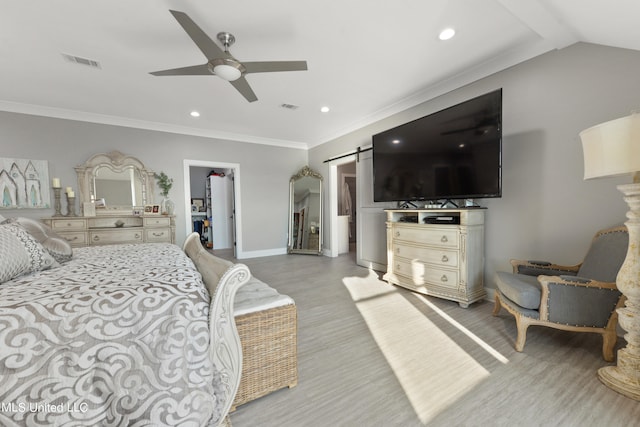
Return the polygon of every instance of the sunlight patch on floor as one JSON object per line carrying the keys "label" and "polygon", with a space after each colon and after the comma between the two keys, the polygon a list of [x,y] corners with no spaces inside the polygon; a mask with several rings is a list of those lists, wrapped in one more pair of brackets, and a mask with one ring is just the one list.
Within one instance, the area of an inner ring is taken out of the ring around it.
{"label": "sunlight patch on floor", "polygon": [[[480,382],[489,376],[489,372],[448,336],[423,313],[397,291],[395,287],[379,280],[375,272],[371,271],[368,277],[344,277],[343,282],[368,326],[375,340],[406,394],[420,420],[425,424],[443,410],[451,405]],[[465,328],[425,299],[427,308],[435,315],[442,317],[461,330]],[[480,345],[481,340],[468,331],[462,331]]]}
{"label": "sunlight patch on floor", "polygon": [[500,362],[505,364],[509,362],[508,359],[468,329],[462,325],[430,301],[423,295],[415,294],[415,296],[423,301],[427,306],[452,325],[458,329]]}

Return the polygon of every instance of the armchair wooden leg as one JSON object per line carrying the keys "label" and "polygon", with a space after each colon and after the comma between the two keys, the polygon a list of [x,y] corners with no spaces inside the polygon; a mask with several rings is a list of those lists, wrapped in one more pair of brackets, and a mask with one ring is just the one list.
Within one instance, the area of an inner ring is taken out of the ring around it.
{"label": "armchair wooden leg", "polygon": [[[520,314],[514,311],[507,306],[504,308],[515,317],[517,329],[517,336],[515,344],[515,348],[517,352],[522,352],[526,341],[526,333],[528,328],[531,324],[530,320],[528,317],[520,315]],[[500,296],[500,292],[496,291],[495,296],[495,303],[492,315],[496,317],[499,313],[502,307]]]}
{"label": "armchair wooden leg", "polygon": [[527,317],[519,315],[516,315],[517,336],[515,344],[515,348],[517,352],[522,352],[525,345],[526,339],[526,334],[527,330],[530,325]]}
{"label": "armchair wooden leg", "polygon": [[492,314],[493,316],[497,316],[499,314],[501,307],[501,303],[499,293],[500,292],[496,290],[495,294],[494,303],[494,308]]}
{"label": "armchair wooden leg", "polygon": [[614,349],[617,342],[617,335],[615,330],[611,331],[612,330],[607,330],[602,334],[603,338],[603,344],[602,351],[604,360],[608,362],[612,362],[615,360],[615,356]]}

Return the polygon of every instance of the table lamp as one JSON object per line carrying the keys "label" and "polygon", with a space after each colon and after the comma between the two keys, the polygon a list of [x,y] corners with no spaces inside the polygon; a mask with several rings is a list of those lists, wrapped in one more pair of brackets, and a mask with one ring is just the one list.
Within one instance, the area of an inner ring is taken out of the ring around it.
{"label": "table lamp", "polygon": [[619,323],[626,333],[627,346],[617,352],[617,365],[600,368],[597,376],[608,387],[632,399],[640,400],[640,113],[635,113],[629,116],[606,122],[587,129],[580,133],[584,155],[584,179],[633,174],[633,183],[620,185],[616,188],[624,194],[624,198],[630,209],[626,215],[628,219],[625,223],[629,236],[629,244],[625,260],[618,273],[616,283],[617,287],[626,299],[625,306],[618,309]]}

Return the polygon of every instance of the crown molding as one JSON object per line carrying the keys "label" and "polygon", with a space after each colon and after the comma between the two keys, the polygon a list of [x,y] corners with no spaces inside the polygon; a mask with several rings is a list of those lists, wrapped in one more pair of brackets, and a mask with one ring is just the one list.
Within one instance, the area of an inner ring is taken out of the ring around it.
{"label": "crown molding", "polygon": [[194,136],[249,143],[307,150],[308,144],[301,142],[269,138],[198,128],[121,117],[45,106],[0,100],[0,111],[17,113],[100,124],[148,130]]}

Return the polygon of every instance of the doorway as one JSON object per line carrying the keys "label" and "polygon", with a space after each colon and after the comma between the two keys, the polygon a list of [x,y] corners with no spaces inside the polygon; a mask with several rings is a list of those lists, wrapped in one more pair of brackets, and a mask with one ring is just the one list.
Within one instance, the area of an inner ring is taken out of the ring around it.
{"label": "doorway", "polygon": [[355,252],[356,248],[356,236],[357,228],[356,224],[357,218],[357,207],[356,202],[357,198],[356,165],[356,161],[342,164],[337,167],[339,185],[338,190],[338,234],[339,244],[338,254],[351,252]]}
{"label": "doorway", "polygon": [[[200,231],[202,243],[209,249],[232,250],[235,258],[242,257],[240,193],[239,179],[240,175],[238,164],[192,160],[184,160],[186,224],[188,233],[192,231]],[[205,208],[203,213],[198,207],[202,204]]]}
{"label": "doorway", "polygon": [[[334,159],[329,164],[329,180],[328,184],[329,192],[328,200],[329,204],[330,236],[330,247],[325,253],[329,256],[334,257],[338,256],[339,242],[339,231],[338,220],[339,216],[338,201],[341,193],[339,189],[341,182],[338,170],[341,165],[355,163],[355,200],[351,201],[355,208],[354,223],[356,232],[352,233],[355,240],[355,256],[357,264],[369,268],[379,271],[386,271],[387,254],[386,249],[386,214],[384,210],[390,205],[373,201],[373,170],[372,151],[363,149],[359,154],[347,155]],[[344,179],[348,183],[350,178],[347,171]]]}

